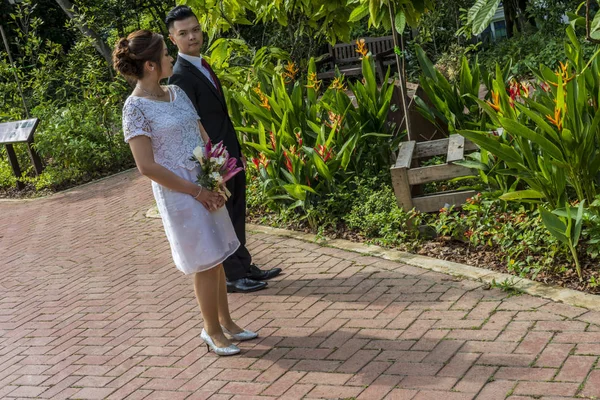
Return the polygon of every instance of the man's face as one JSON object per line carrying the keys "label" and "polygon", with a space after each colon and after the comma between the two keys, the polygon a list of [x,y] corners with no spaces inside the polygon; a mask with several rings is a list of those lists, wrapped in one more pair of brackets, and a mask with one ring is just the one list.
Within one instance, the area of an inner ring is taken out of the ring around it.
{"label": "man's face", "polygon": [[186,19],[178,21],[175,21],[169,32],[169,36],[173,44],[176,45],[181,53],[192,56],[199,56],[202,48],[203,40],[202,30],[196,17],[193,16]]}

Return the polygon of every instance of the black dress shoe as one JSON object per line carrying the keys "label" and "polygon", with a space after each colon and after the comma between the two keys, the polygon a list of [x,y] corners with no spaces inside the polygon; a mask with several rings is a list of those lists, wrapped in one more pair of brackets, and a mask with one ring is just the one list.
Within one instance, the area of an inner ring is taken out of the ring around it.
{"label": "black dress shoe", "polygon": [[257,291],[263,289],[267,286],[267,282],[259,282],[255,280],[248,278],[243,278],[231,281],[227,281],[227,293],[245,293]]}
{"label": "black dress shoe", "polygon": [[278,275],[282,272],[282,268],[274,268],[267,270],[260,270],[255,264],[251,264],[250,267],[248,277],[253,280],[257,281],[261,281],[270,279]]}

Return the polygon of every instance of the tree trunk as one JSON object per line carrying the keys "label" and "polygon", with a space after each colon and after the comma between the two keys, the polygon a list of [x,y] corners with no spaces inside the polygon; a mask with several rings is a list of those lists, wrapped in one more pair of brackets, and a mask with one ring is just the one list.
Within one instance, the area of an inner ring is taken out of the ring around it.
{"label": "tree trunk", "polygon": [[[71,20],[74,20],[75,24],[84,35],[91,38],[97,51],[104,57],[110,67],[112,64],[112,52],[110,48],[97,32],[93,31],[85,22],[78,20],[79,17],[74,9],[74,5],[68,0],[55,0],[61,8]],[[112,69],[111,74],[112,76]]]}

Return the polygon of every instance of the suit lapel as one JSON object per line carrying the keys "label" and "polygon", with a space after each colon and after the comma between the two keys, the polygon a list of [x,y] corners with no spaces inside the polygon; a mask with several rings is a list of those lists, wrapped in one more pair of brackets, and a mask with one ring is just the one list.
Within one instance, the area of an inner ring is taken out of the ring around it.
{"label": "suit lapel", "polygon": [[[215,86],[198,68],[188,61],[180,57],[179,56],[177,62],[182,64],[186,68],[191,71],[193,75],[203,82],[207,86],[208,86],[213,93],[219,100],[223,105],[225,101],[224,97],[218,90]],[[216,82],[217,86],[220,82]]]}

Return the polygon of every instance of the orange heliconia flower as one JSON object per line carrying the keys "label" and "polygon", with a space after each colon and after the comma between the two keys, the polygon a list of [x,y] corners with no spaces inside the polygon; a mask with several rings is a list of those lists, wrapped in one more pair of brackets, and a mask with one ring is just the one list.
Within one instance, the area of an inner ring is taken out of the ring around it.
{"label": "orange heliconia flower", "polygon": [[500,107],[499,94],[498,92],[492,91],[491,94],[492,98],[492,102],[488,101],[485,102],[492,107],[496,112],[500,111]]}
{"label": "orange heliconia flower", "polygon": [[268,97],[261,91],[260,82],[253,90],[259,97],[261,102],[260,106],[268,110],[271,110],[271,106],[270,106]]}
{"label": "orange heliconia flower", "polygon": [[563,111],[559,108],[555,107],[554,113],[554,117],[550,116],[551,115],[546,115],[546,118],[553,124],[557,127],[559,131],[561,131],[563,126],[563,119],[561,116],[561,111]]}
{"label": "orange heliconia flower", "polygon": [[339,131],[342,125],[343,120],[343,116],[335,113],[331,111],[328,111],[328,115],[329,121],[325,121],[324,123],[327,127],[332,128],[336,124],[337,124],[336,129],[336,131]]}
{"label": "orange heliconia flower", "polygon": [[285,83],[289,83],[295,80],[296,77],[299,72],[299,70],[296,65],[293,61],[288,61],[286,66],[284,67],[285,71],[283,74],[285,82]]}
{"label": "orange heliconia flower", "polygon": [[357,46],[357,47],[356,51],[364,57],[366,57],[368,53],[368,49],[365,43],[365,39],[361,39],[356,42]]}
{"label": "orange heliconia flower", "polygon": [[317,91],[321,88],[322,81],[317,79],[317,74],[313,72],[309,73],[307,81],[308,81],[306,86],[307,88],[311,88]]}
{"label": "orange heliconia flower", "polygon": [[336,77],[330,86],[331,89],[338,90],[346,90],[346,87],[343,81],[344,77],[342,76],[340,77]]}

